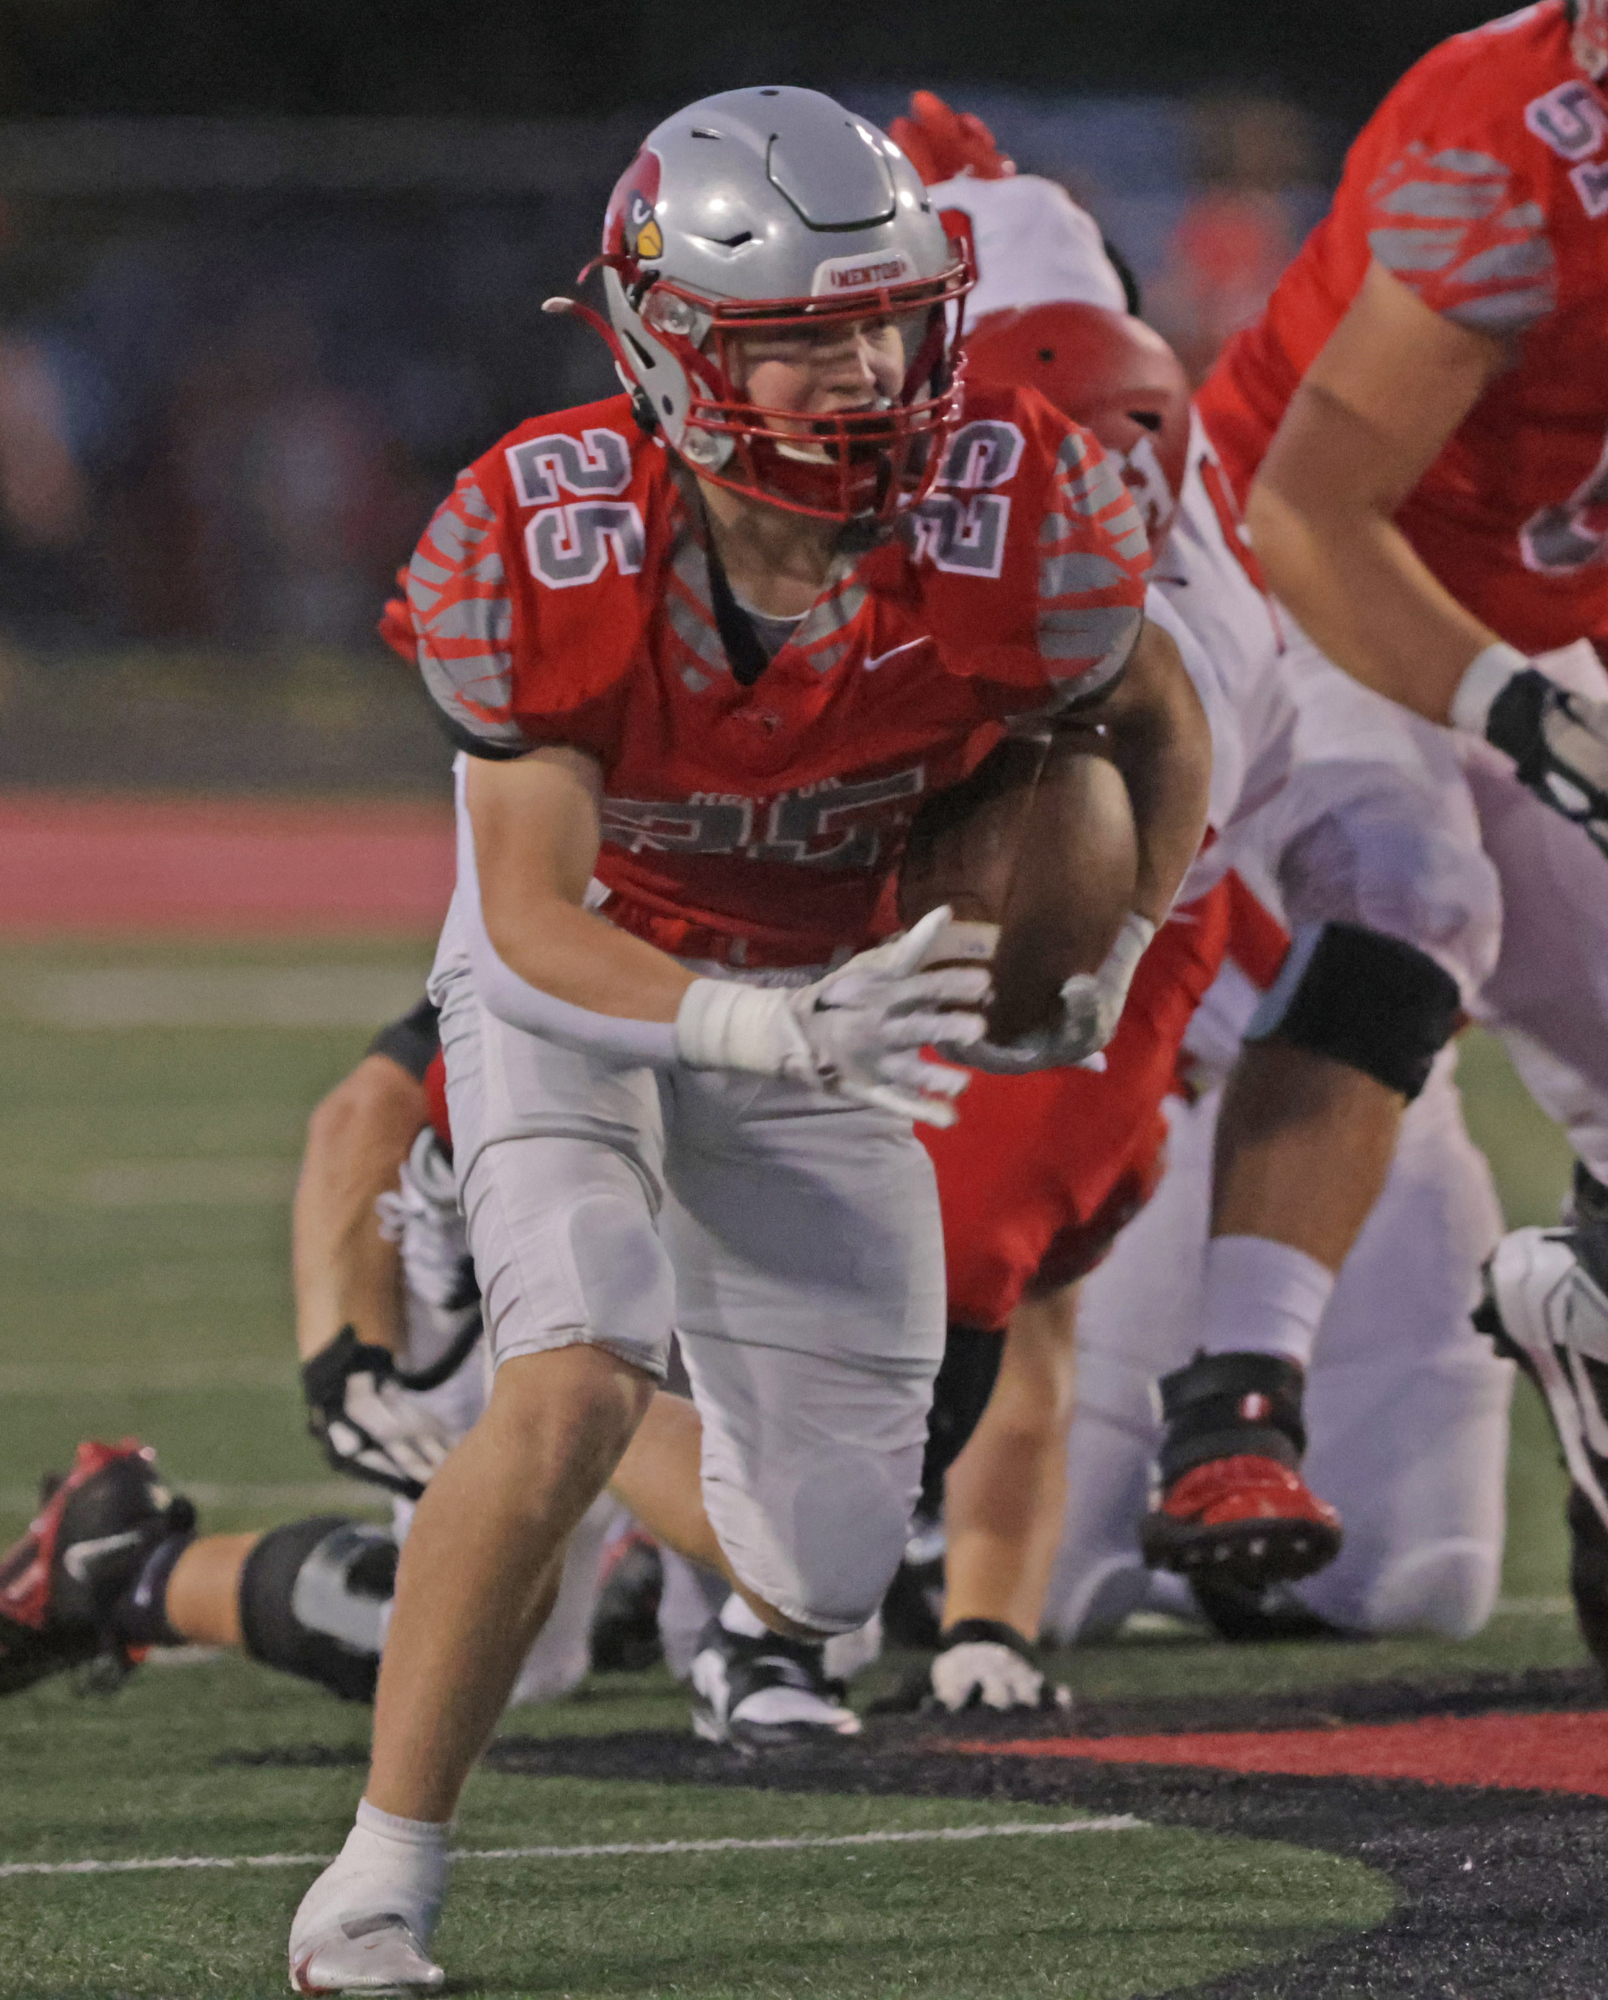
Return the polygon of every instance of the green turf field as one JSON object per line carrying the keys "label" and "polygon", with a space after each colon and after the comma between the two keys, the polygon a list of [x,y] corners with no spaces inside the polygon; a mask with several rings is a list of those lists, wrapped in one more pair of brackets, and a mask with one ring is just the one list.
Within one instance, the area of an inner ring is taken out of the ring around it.
{"label": "green turf field", "polygon": [[[148,1436],[214,1528],[259,1526],[328,1505],[361,1508],[362,1490],[335,1482],[303,1432],[290,1341],[286,1206],[307,1109],[359,1054],[376,1019],[417,992],[427,954],[409,945],[6,950],[0,960],[0,1534],[21,1529],[37,1474],[86,1434]],[[1361,1865],[1259,1842],[1162,1829],[787,1850],[467,1862],[440,1942],[462,1991],[498,1994],[1089,1996],[1164,1992],[1246,1962],[1284,1958],[1325,1932],[1379,1921],[1392,1892]],[[336,1846],[359,1785],[366,1716],[245,1663],[152,1667],[115,1698],[83,1698],[54,1682],[0,1708],[5,1806],[0,1863],[319,1854]],[[221,1997],[282,1991],[283,1922],[314,1868],[306,1862],[271,1869],[0,1876],[0,1995]],[[1506,1600],[1486,1633],[1462,1646],[1423,1642],[1229,1649],[1159,1633],[1061,1658],[1058,1674],[1089,1695],[1271,1688],[1581,1659],[1562,1604],[1561,1480],[1538,1408],[1524,1396],[1515,1422]],[[736,1793],[483,1773],[470,1788],[458,1834],[465,1849],[805,1836],[1066,1821],[1066,1811],[955,1801]],[[1465,1051],[1471,1121],[1492,1155],[1512,1221],[1554,1217],[1567,1158],[1486,1042]],[[682,1699],[662,1678],[596,1683],[577,1701],[516,1716],[515,1727],[575,1733],[680,1723]],[[248,1761],[251,1753],[286,1745],[321,1747],[325,1764],[297,1770]]]}

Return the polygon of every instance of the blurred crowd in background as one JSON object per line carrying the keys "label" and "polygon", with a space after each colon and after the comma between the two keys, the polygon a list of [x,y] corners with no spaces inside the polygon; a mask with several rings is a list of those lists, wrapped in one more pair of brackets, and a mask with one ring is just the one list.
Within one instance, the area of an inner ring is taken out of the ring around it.
{"label": "blurred crowd in background", "polygon": [[[391,576],[458,467],[520,418],[611,392],[603,349],[575,324],[540,313],[545,297],[569,289],[591,246],[610,184],[631,155],[629,120],[565,121],[563,132],[389,121],[279,121],[266,152],[263,125],[209,120],[205,133],[126,121],[65,123],[10,181],[0,149],[0,636],[36,654],[139,642],[234,648],[365,647]],[[1344,134],[1278,100],[1050,99],[950,86],[952,100],[986,117],[1021,168],[1061,179],[1096,215],[1141,282],[1145,310],[1199,377],[1227,335],[1255,314],[1323,203]],[[882,124],[902,108],[903,92],[859,89],[843,97]]]}

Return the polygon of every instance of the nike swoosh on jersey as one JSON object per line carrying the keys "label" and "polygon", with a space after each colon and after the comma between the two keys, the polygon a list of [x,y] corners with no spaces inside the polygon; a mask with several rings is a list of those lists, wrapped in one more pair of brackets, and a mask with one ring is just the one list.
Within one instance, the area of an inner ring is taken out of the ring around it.
{"label": "nike swoosh on jersey", "polygon": [[63,1565],[69,1575],[79,1584],[87,1584],[90,1580],[89,1572],[91,1564],[100,1556],[140,1543],[143,1539],[142,1531],[132,1530],[117,1534],[86,1540],[72,1544],[64,1554]]}
{"label": "nike swoosh on jersey", "polygon": [[926,634],[915,639],[905,642],[878,655],[868,656],[864,664],[864,669],[867,673],[877,671],[886,661],[929,642]]}

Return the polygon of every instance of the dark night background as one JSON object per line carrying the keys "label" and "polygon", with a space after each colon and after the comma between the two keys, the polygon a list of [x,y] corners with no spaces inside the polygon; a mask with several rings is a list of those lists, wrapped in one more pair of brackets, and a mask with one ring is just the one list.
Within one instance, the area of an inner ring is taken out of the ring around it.
{"label": "dark night background", "polygon": [[1253,316],[1327,202],[1345,144],[1397,76],[1434,43],[1497,12],[1489,0],[924,0],[824,0],[811,7],[732,0],[0,0],[0,784],[288,785],[437,783],[441,754],[412,684],[374,638],[375,617],[427,517],[458,469],[521,419],[613,393],[607,352],[583,327],[540,311],[591,255],[609,188],[649,128],[680,103],[741,84],[790,82],[820,87],[885,125],[921,84],[986,117],[1022,169],[1059,179],[1093,214],[1141,279],[1145,312],[1199,379],[1230,332]]}
{"label": "dark night background", "polygon": [[985,80],[1043,92],[1196,92],[1223,88],[1275,90],[1309,109],[1359,120],[1394,78],[1431,44],[1496,12],[1478,0],[1120,0],[999,6],[976,0],[776,6],[745,0],[588,0],[585,5],[521,4],[521,0],[279,0],[270,5],[208,0],[10,0],[0,8],[0,115],[275,114],[346,113],[524,117],[641,107],[650,112],[738,82],[783,81],[830,87],[847,79],[908,83]]}

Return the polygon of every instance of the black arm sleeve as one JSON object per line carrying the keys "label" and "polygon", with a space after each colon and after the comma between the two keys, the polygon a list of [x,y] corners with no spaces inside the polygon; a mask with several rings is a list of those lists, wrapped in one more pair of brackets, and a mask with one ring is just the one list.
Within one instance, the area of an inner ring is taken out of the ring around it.
{"label": "black arm sleeve", "polygon": [[439,1050],[438,1009],[426,997],[405,1015],[380,1030],[365,1053],[383,1055],[394,1061],[421,1083]]}

